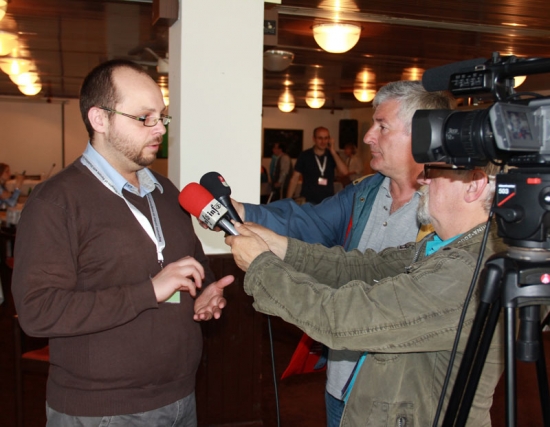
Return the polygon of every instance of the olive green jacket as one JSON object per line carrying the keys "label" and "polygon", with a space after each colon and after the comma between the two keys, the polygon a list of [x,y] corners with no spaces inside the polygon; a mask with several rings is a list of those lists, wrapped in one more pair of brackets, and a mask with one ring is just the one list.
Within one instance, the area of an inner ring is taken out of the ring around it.
{"label": "olive green jacket", "polygon": [[[277,316],[297,326],[314,339],[332,348],[369,351],[361,368],[345,409],[341,426],[401,426],[429,427],[433,422],[460,316],[479,253],[484,228],[481,224],[430,256],[425,256],[425,246],[433,234],[418,242],[384,250],[378,254],[371,250],[346,252],[341,247],[329,248],[289,239],[288,249],[284,262],[270,252],[263,253],[252,262],[245,277],[244,290],[254,298],[254,306],[258,311]],[[503,369],[502,327],[497,327],[468,420],[470,426],[489,426],[492,395]],[[448,400],[478,304],[479,293],[477,290],[469,306],[450,385],[446,395]],[[484,258],[507,249],[494,229],[489,237]]]}

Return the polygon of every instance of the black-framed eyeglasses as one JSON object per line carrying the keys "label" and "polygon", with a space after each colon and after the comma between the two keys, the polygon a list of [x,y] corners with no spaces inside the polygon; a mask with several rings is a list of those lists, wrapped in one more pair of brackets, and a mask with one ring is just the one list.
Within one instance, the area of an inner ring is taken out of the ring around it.
{"label": "black-framed eyeglasses", "polygon": [[460,171],[462,171],[467,170],[468,169],[462,166],[456,166],[449,164],[424,164],[424,166],[423,175],[424,179],[430,179],[434,178],[433,173],[430,171],[437,170]]}
{"label": "black-framed eyeglasses", "polygon": [[172,117],[167,115],[160,115],[160,117],[148,116],[148,115],[140,117],[120,112],[104,106],[100,106],[99,108],[106,111],[124,116],[142,122],[144,126],[149,127],[153,127],[157,124],[160,119],[165,127],[171,122]]}

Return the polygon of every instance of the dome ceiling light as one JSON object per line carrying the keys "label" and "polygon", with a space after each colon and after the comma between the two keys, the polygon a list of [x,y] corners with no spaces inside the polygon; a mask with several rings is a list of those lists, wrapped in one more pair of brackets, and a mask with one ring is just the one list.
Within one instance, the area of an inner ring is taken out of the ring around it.
{"label": "dome ceiling light", "polygon": [[263,61],[263,65],[266,70],[274,72],[279,72],[284,70],[289,67],[292,62],[294,58],[294,53],[288,51],[282,50],[272,49],[264,52]]}
{"label": "dome ceiling light", "polygon": [[348,51],[356,45],[360,37],[361,31],[360,25],[338,22],[333,23],[324,23],[314,24],[312,28],[315,41],[324,50],[331,53],[343,53]]}

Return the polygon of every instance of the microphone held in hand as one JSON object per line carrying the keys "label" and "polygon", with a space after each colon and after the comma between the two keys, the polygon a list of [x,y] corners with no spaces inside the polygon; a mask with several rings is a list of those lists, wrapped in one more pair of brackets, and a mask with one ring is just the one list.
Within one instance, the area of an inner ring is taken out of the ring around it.
{"label": "microphone held in hand", "polygon": [[213,195],[200,184],[192,182],[183,188],[178,198],[180,205],[187,211],[204,223],[212,230],[217,226],[229,234],[234,235],[240,235],[231,222],[228,215],[228,211],[221,202],[215,199]]}
{"label": "microphone held in hand", "polygon": [[231,189],[221,174],[214,172],[208,172],[200,179],[200,184],[207,190],[219,201],[225,206],[231,219],[237,222],[243,223],[243,222],[231,202],[230,196],[231,194]]}

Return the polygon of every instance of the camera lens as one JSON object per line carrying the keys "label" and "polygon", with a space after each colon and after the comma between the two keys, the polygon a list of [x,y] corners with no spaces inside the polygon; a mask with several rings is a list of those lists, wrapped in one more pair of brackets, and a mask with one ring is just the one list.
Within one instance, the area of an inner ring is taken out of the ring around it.
{"label": "camera lens", "polygon": [[496,158],[494,138],[489,116],[488,110],[459,111],[445,110],[417,110],[414,115],[412,125],[412,150],[415,161],[419,163],[438,162],[444,162],[462,166],[482,166],[487,164],[490,159]]}
{"label": "camera lens", "polygon": [[494,139],[489,117],[488,110],[484,110],[464,111],[456,111],[450,114],[446,121],[444,132],[444,141],[443,146],[448,156],[461,162],[454,164],[471,165],[482,165],[487,164],[489,151],[493,151]]}

